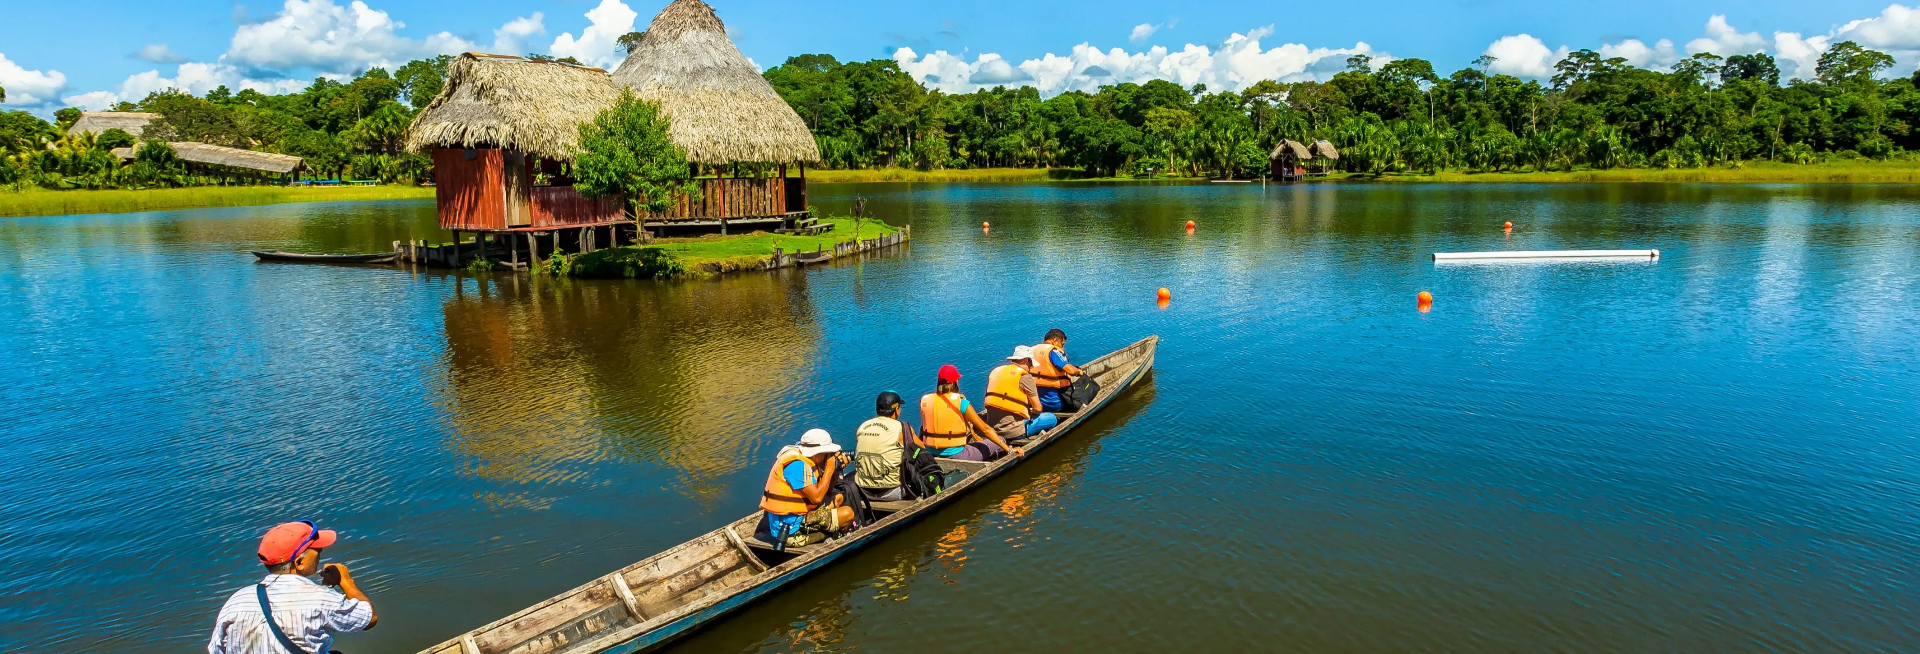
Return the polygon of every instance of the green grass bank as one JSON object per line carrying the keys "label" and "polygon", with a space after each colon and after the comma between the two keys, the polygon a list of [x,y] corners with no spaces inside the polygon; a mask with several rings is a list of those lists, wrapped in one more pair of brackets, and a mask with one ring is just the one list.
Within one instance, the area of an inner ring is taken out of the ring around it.
{"label": "green grass bank", "polygon": [[411,186],[384,186],[366,187],[289,187],[267,186],[201,187],[142,190],[55,190],[33,189],[16,192],[0,192],[0,217],[108,213],[311,202],[434,198],[434,189]]}
{"label": "green grass bank", "polygon": [[580,278],[666,278],[720,274],[756,268],[764,264],[778,247],[787,253],[832,249],[834,245],[853,240],[867,240],[898,233],[900,229],[871,218],[856,222],[850,217],[823,217],[819,221],[835,225],[834,230],[818,235],[787,235],[762,232],[739,235],[657,239],[650,245],[613,248],[542,262],[548,274]]}

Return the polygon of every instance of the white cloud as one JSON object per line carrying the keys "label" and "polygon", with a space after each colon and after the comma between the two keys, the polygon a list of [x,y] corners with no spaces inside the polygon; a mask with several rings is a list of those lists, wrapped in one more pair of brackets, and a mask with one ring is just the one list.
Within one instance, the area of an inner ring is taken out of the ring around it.
{"label": "white cloud", "polygon": [[1725,15],[1716,14],[1710,17],[1705,28],[1705,36],[1689,41],[1686,46],[1687,54],[1711,53],[1724,57],[1734,55],[1762,52],[1766,49],[1766,39],[1756,32],[1742,33],[1728,23]]}
{"label": "white cloud", "polygon": [[1231,35],[1217,48],[1189,43],[1176,52],[1159,45],[1133,53],[1120,48],[1102,50],[1086,42],[1075,46],[1065,55],[1050,53],[1014,64],[995,53],[979,54],[973,62],[941,50],[921,56],[910,48],[896,49],[893,59],[915,79],[946,92],[961,93],[1003,84],[1022,84],[1034,86],[1047,96],[1074,90],[1092,91],[1103,85],[1163,79],[1184,86],[1204,84],[1213,91],[1242,89],[1262,79],[1297,81],[1326,78],[1343,69],[1347,57],[1356,53],[1376,56],[1376,65],[1391,59],[1376,55],[1364,41],[1349,48],[1316,48],[1290,43],[1264,49],[1260,41],[1272,33],[1271,26]]}
{"label": "white cloud", "polygon": [[1137,44],[1143,43],[1160,29],[1159,25],[1147,23],[1143,23],[1134,27],[1129,36],[1129,41]]}
{"label": "white cloud", "polygon": [[1505,36],[1493,42],[1482,54],[1496,58],[1487,70],[1492,73],[1510,75],[1523,78],[1544,79],[1553,76],[1553,66],[1569,52],[1569,48],[1562,46],[1557,50],[1549,49],[1539,38],[1524,34]]}
{"label": "white cloud", "polygon": [[546,31],[543,23],[544,17],[541,12],[534,12],[531,16],[515,18],[494,31],[495,40],[491,53],[519,55],[526,52],[528,39],[537,35],[544,35]]}
{"label": "white cloud", "polygon": [[120,101],[117,94],[107,91],[93,91],[77,95],[64,97],[62,101],[66,106],[77,107],[87,111],[103,111],[111,109]]}
{"label": "white cloud", "polygon": [[1637,39],[1628,39],[1619,43],[1603,45],[1599,50],[1600,54],[1609,58],[1619,57],[1625,59],[1628,64],[1637,67],[1653,69],[1664,69],[1678,62],[1680,58],[1671,40],[1659,39],[1652,47]]}
{"label": "white cloud", "polygon": [[131,55],[136,59],[157,63],[178,63],[186,61],[187,57],[172,50],[165,42],[146,45]]}
{"label": "white cloud", "polygon": [[1776,32],[1774,36],[1774,55],[1783,80],[1791,78],[1811,79],[1815,77],[1819,57],[1831,45],[1831,40],[1826,36],[1817,36],[1804,38],[1798,33]]}
{"label": "white cloud", "polygon": [[1920,8],[1911,8],[1897,4],[1891,4],[1876,17],[1851,21],[1834,32],[1832,42],[1851,40],[1865,47],[1882,50],[1920,50]]}
{"label": "white cloud", "polygon": [[599,5],[585,14],[591,24],[581,32],[581,36],[577,40],[570,31],[557,37],[549,49],[549,53],[556,57],[573,57],[577,60],[587,64],[611,69],[621,61],[615,53],[618,38],[631,31],[638,14],[620,0],[603,0]]}
{"label": "white cloud", "polygon": [[5,88],[7,93],[6,104],[25,106],[41,105],[52,100],[66,85],[65,75],[57,70],[46,71],[26,69],[0,53],[0,88]]}

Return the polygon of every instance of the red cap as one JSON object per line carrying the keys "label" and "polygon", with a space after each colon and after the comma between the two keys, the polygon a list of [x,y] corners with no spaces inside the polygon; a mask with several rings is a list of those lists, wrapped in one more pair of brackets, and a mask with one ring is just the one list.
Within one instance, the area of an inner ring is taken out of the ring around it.
{"label": "red cap", "polygon": [[941,367],[938,372],[938,380],[941,382],[952,383],[957,382],[961,379],[961,374],[953,364],[946,364]]}
{"label": "red cap", "polygon": [[257,554],[265,565],[277,565],[293,560],[306,550],[324,548],[332,545],[337,539],[336,531],[319,529],[310,521],[299,521],[280,524],[269,530],[263,537]]}

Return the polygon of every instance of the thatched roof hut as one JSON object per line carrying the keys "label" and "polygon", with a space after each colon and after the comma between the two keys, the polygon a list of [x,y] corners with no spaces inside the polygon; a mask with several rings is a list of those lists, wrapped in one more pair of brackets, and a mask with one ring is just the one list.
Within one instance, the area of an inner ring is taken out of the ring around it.
{"label": "thatched roof hut", "polygon": [[[170,146],[181,160],[192,163],[216,165],[240,169],[247,169],[279,174],[289,173],[303,166],[303,158],[296,156],[239,149],[194,142],[170,142]],[[135,147],[115,148],[112,153],[123,161],[135,158]]]}
{"label": "thatched roof hut", "polygon": [[618,99],[618,89],[603,69],[510,56],[466,52],[450,62],[443,92],[416,116],[409,133],[407,148],[423,152],[438,147],[502,147],[557,160],[572,160],[578,147],[579,128]]}
{"label": "thatched roof hut", "polygon": [[1316,154],[1323,158],[1331,160],[1338,160],[1340,157],[1338,152],[1331,143],[1325,140],[1318,140],[1313,144],[1313,148]]}
{"label": "thatched roof hut", "polygon": [[1269,156],[1270,160],[1279,158],[1286,154],[1290,154],[1298,160],[1310,160],[1312,156],[1307,146],[1297,141],[1287,139],[1283,139],[1274,147]]}
{"label": "thatched roof hut", "polygon": [[711,6],[699,0],[675,0],[661,11],[613,75],[615,83],[632,89],[638,97],[657,103],[671,122],[671,139],[687,151],[689,161],[705,164],[744,162],[811,162],[820,160],[818,147],[808,127],[728,38],[723,25]]}
{"label": "thatched roof hut", "polygon": [[136,137],[142,137],[145,129],[150,122],[162,117],[157,113],[129,112],[83,112],[80,119],[67,130],[67,136],[90,132],[99,135],[111,129],[120,129]]}

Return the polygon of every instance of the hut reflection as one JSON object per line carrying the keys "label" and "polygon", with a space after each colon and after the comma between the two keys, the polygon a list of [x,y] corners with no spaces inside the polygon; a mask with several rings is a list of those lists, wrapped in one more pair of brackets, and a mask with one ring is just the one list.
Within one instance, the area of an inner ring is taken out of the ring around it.
{"label": "hut reflection", "polygon": [[721,280],[680,283],[529,280],[518,277],[464,279],[445,302],[444,319],[448,347],[446,403],[456,448],[471,457],[470,473],[489,480],[527,485],[512,501],[537,506],[555,484],[587,484],[603,478],[592,469],[607,464],[660,464],[681,478],[663,483],[701,500],[716,498],[727,476],[750,464],[753,446],[781,429],[781,418],[796,402],[794,388],[809,378],[819,336],[801,275],[745,275]]}

